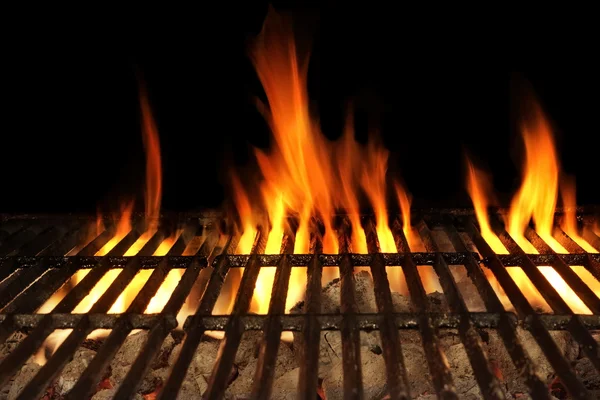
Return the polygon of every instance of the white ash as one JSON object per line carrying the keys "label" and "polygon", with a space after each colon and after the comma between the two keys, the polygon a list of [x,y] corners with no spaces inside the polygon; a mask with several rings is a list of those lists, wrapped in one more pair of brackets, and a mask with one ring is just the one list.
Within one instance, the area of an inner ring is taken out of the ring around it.
{"label": "white ash", "polygon": [[[146,343],[148,335],[148,331],[140,331],[128,336],[114,357],[110,364],[110,383],[115,388],[119,386],[125,378],[140,351]],[[159,369],[164,366],[164,359],[169,356],[176,343],[172,335],[168,335],[161,346],[158,356],[154,359],[149,372],[144,379],[141,385],[142,393],[152,392],[158,383],[154,375],[153,371]]]}
{"label": "white ash", "polygon": [[96,352],[85,348],[79,348],[75,353],[72,359],[65,367],[56,381],[55,388],[59,395],[64,395],[72,389],[83,372],[87,367],[96,354]]}
{"label": "white ash", "polygon": [[[364,394],[366,399],[380,399],[385,395],[386,385],[385,363],[382,355],[378,355],[362,345],[360,353]],[[323,378],[323,388],[327,399],[335,400],[344,398],[343,381],[343,364],[341,358],[330,368]]]}
{"label": "white ash", "polygon": [[8,355],[19,345],[22,340],[26,338],[27,334],[17,331],[10,335],[6,341],[0,346],[0,362]]}
{"label": "white ash", "polygon": [[[264,334],[259,331],[247,331],[243,336],[236,354],[235,364],[238,368],[238,375],[226,391],[226,397],[229,399],[241,399],[250,397],[256,369],[260,343]],[[274,373],[274,382],[298,367],[297,359],[292,349],[288,343],[280,341]],[[280,388],[274,385],[273,396],[280,396]],[[288,388],[292,378],[288,376],[284,380]]]}
{"label": "white ash", "polygon": [[29,362],[24,365],[16,375],[9,390],[7,398],[9,400],[15,400],[33,377],[36,375],[41,368],[41,365],[33,362]]}

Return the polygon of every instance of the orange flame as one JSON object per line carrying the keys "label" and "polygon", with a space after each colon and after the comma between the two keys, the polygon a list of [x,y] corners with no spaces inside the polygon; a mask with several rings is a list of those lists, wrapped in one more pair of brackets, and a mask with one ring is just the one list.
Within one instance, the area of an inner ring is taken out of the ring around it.
{"label": "orange flame", "polygon": [[[161,201],[162,179],[162,173],[159,138],[156,125],[152,117],[149,103],[143,87],[140,94],[140,99],[144,145],[146,153],[146,189],[145,204],[147,229],[133,245],[125,252],[124,256],[134,256],[157,232]],[[127,309],[151,275],[152,269],[140,270],[107,312],[112,313],[122,313]],[[95,256],[103,256],[107,254],[132,230],[131,220],[134,202],[130,201],[122,204],[114,236],[100,249],[96,252]],[[122,269],[111,269],[102,277],[91,291],[75,308],[72,313],[87,313],[122,271]],[[149,313],[159,312],[169,299],[183,273],[183,270],[171,270],[144,312]],[[45,362],[45,350],[54,351],[63,341],[70,334],[71,330],[61,330],[51,334],[36,356],[36,360],[41,363]],[[163,240],[153,254],[158,256],[167,254],[181,233],[178,229],[173,235]],[[67,293],[59,290],[38,311],[39,313],[50,312]],[[89,270],[81,270],[76,272],[68,284],[71,288],[81,281]],[[102,221],[99,217],[97,225],[97,231],[104,230]],[[96,332],[97,336],[106,332]]]}
{"label": "orange flame", "polygon": [[132,230],[131,219],[134,203],[132,200],[121,205],[121,209],[119,218],[117,223],[115,235],[101,248],[95,253],[95,256],[103,256],[109,253],[128,233]]}
{"label": "orange flame", "polygon": [[[536,232],[554,251],[563,253],[567,252],[553,236],[554,214],[558,196],[559,176],[560,168],[551,129],[538,104],[533,104],[533,113],[521,128],[525,149],[525,162],[521,187],[513,198],[509,212],[507,228],[509,234],[522,249],[529,253],[538,253],[537,249],[525,238],[525,231],[532,219],[534,223]],[[486,198],[485,179],[470,164],[469,173],[469,192],[474,204],[482,235],[496,253],[507,253],[506,249],[489,227]],[[552,267],[537,267],[575,313],[587,314],[592,313],[576,294]],[[508,268],[509,273],[533,305],[547,309],[547,305],[540,294],[520,268]],[[577,267],[571,267],[578,273]]]}
{"label": "orange flame", "polygon": [[592,253],[599,253],[596,249],[587,242],[584,238],[580,236],[576,218],[576,188],[574,179],[566,177],[562,179],[560,190],[563,206],[565,208],[562,226],[566,234],[581,247],[586,251]]}
{"label": "orange flame", "polygon": [[[368,253],[366,237],[360,221],[358,189],[364,189],[375,212],[378,235],[382,251],[395,252],[396,248],[388,223],[386,196],[386,174],[388,153],[379,142],[371,142],[364,148],[355,141],[353,122],[349,112],[344,134],[335,146],[322,135],[317,118],[310,112],[307,84],[308,57],[299,54],[294,38],[290,21],[270,8],[261,32],[253,44],[250,55],[268,101],[268,106],[259,102],[259,108],[270,126],[273,139],[270,151],[254,150],[263,179],[258,187],[269,221],[262,225],[268,228],[265,253],[280,253],[285,232],[289,232],[288,216],[298,218],[293,253],[309,253],[311,234],[316,234],[313,218],[320,218],[324,227],[322,241],[324,253],[338,253],[340,245],[332,223],[335,211],[344,209],[351,227],[350,250],[355,253]],[[250,251],[256,228],[256,218],[250,210],[250,203],[239,199],[247,198],[238,178],[233,178],[233,184],[243,232],[237,252],[246,253]],[[274,275],[274,267],[261,270],[257,280],[252,311],[262,313],[267,311]],[[302,297],[306,280],[306,271],[300,268],[292,268],[286,309]],[[334,278],[338,272],[324,272],[327,278]]]}

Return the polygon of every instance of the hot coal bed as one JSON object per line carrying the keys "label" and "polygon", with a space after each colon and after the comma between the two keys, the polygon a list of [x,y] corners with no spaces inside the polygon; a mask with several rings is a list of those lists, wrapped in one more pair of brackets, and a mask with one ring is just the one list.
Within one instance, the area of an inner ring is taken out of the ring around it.
{"label": "hot coal bed", "polygon": [[[93,222],[86,217],[3,216],[0,226],[0,371],[1,399],[95,399],[288,398],[319,399],[481,398],[596,399],[600,394],[598,341],[600,337],[600,299],[570,266],[581,266],[598,280],[600,276],[600,254],[587,252],[557,227],[554,235],[570,254],[557,254],[530,229],[525,234],[540,254],[526,254],[506,232],[499,218],[492,218],[494,230],[510,254],[495,254],[480,234],[476,220],[469,210],[413,212],[412,223],[426,251],[410,252],[399,218],[390,225],[399,253],[380,253],[372,216],[361,217],[370,254],[349,253],[349,226],[341,215],[336,222],[341,254],[323,254],[319,235],[311,235],[311,254],[293,254],[294,232],[285,232],[281,254],[264,254],[266,237],[260,230],[250,255],[232,255],[240,236],[226,233],[218,213],[164,217],[157,232],[132,256],[123,256],[144,232],[143,219],[104,256],[93,256],[114,236],[116,227],[111,226],[94,237],[89,234]],[[258,274],[264,266],[277,266],[266,316],[249,313]],[[537,266],[552,266],[592,313],[577,316]],[[517,266],[521,268],[549,306],[550,312],[533,307],[507,271]],[[244,269],[229,315],[213,315],[230,273]],[[304,299],[286,313],[285,301],[293,268],[306,268]],[[600,251],[600,239],[591,227],[596,209],[579,210],[578,221],[582,237]],[[111,308],[134,278],[144,269],[149,274],[125,308],[115,313]],[[147,308],[173,270],[181,271],[158,311]],[[95,297],[85,313],[76,310],[106,275],[117,268],[121,272]],[[389,270],[401,267],[409,295],[390,290]],[[442,290],[426,291],[420,270],[431,269]],[[181,234],[161,256],[155,255],[160,244],[177,229]],[[46,343],[59,329],[64,333],[58,346],[50,351]],[[324,271],[335,267],[340,276],[324,283]],[[494,285],[499,285],[513,308],[508,312]],[[84,269],[87,273],[74,284],[73,276]],[[285,332],[293,332],[293,340],[280,340]],[[52,308],[42,306],[55,297]]]}

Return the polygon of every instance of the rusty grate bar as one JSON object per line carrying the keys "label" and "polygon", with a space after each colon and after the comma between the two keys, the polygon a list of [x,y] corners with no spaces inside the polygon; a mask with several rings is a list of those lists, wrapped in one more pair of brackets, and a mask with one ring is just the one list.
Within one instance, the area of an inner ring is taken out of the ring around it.
{"label": "rusty grate bar", "polygon": [[[486,354],[483,348],[481,339],[468,316],[468,309],[460,293],[455,280],[446,263],[442,256],[438,256],[438,258],[434,264],[434,268],[439,278],[441,283],[450,308],[452,312],[463,315],[460,326],[458,330],[470,361],[475,376],[482,391],[483,396],[487,399],[504,399],[506,396],[492,370]],[[422,219],[417,226],[426,247],[430,252],[439,252],[438,246],[434,240],[429,229]]]}
{"label": "rusty grate bar", "polygon": [[[340,331],[342,343],[343,391],[346,398],[364,398],[360,331],[378,329],[385,366],[387,399],[403,399],[411,396],[398,329],[419,330],[436,394],[441,398],[458,398],[438,329],[457,329],[483,397],[488,399],[507,398],[487,358],[478,329],[495,329],[533,398],[549,398],[548,387],[534,372],[534,365],[517,334],[517,328],[528,329],[572,398],[593,398],[553,340],[550,331],[567,329],[596,369],[600,371],[599,347],[589,331],[600,330],[600,299],[570,267],[581,264],[595,276],[599,276],[600,253],[587,253],[562,230],[556,227],[555,238],[572,254],[557,254],[531,230],[525,235],[541,254],[526,254],[502,228],[497,233],[511,254],[495,254],[480,235],[470,213],[429,213],[415,219],[417,231],[428,252],[411,253],[398,218],[390,225],[399,253],[381,254],[372,217],[362,218],[369,254],[342,253],[338,255],[322,254],[319,238],[314,238],[311,247],[315,254],[293,254],[293,233],[286,233],[281,254],[262,254],[267,235],[261,230],[250,255],[234,255],[239,237],[224,235],[214,224],[209,228],[196,221],[184,229],[206,236],[196,253],[182,256],[188,242],[181,234],[165,256],[152,256],[169,231],[158,230],[133,257],[122,256],[140,237],[146,227],[140,222],[103,258],[93,255],[114,236],[114,226],[90,239],[83,233],[86,219],[65,220],[58,224],[44,219],[0,221],[0,346],[16,331],[27,331],[26,337],[0,363],[0,384],[7,382],[56,328],[73,330],[23,390],[18,398],[39,398],[59,374],[87,336],[95,329],[112,330],[66,398],[86,398],[93,394],[111,360],[134,328],[148,331],[147,340],[115,394],[116,398],[134,397],[167,336],[177,326],[176,317],[195,284],[204,290],[196,313],[186,318],[182,348],[158,396],[163,399],[176,397],[205,331],[226,332],[204,398],[223,398],[243,333],[254,329],[262,332],[251,397],[268,399],[273,392],[274,372],[282,331],[300,332],[305,344],[301,348],[298,385],[299,398],[314,399],[319,380],[319,342],[322,331]],[[277,266],[268,315],[248,315],[256,279],[263,266]],[[339,267],[341,288],[340,314],[321,314],[322,268],[328,266]],[[591,310],[594,315],[575,315],[537,267],[551,265]],[[358,314],[353,274],[355,267],[369,266],[375,289],[376,313]],[[289,279],[294,267],[308,267],[304,313],[283,314]],[[386,268],[403,268],[416,313],[395,313]],[[421,265],[433,266],[442,286],[450,313],[433,312],[418,272]],[[520,266],[554,311],[554,315],[536,312],[505,268]],[[245,268],[231,315],[211,315],[229,270]],[[172,268],[186,270],[160,314],[142,314]],[[485,305],[486,312],[469,312],[453,275],[455,266],[463,266]],[[119,295],[143,268],[153,271],[125,313],[106,314]],[[87,314],[70,314],[107,272],[115,268],[123,269]],[[81,268],[91,271],[70,290],[49,315],[34,313]],[[504,309],[481,268],[489,268],[515,308],[518,317]],[[433,226],[440,226],[448,236],[455,251],[443,252],[432,233]],[[591,246],[599,246],[599,238],[584,226],[581,234]],[[64,256],[75,246],[83,246],[75,255]],[[338,230],[347,246],[349,234]],[[465,241],[467,235],[477,252]]]}
{"label": "rusty grate bar", "polygon": [[379,327],[382,344],[384,351],[383,353],[386,366],[386,370],[388,386],[388,394],[391,400],[400,399],[406,399],[410,398],[410,388],[406,369],[404,362],[400,340],[397,327],[395,326],[393,318],[394,310],[390,286],[382,256],[380,253],[380,247],[373,223],[372,219],[368,218],[365,223],[365,229],[369,251],[376,254],[374,257],[370,267],[373,278],[376,303],[380,316]]}
{"label": "rusty grate bar", "polygon": [[[499,323],[497,327],[499,333],[516,369],[520,371],[524,381],[531,391],[533,398],[546,399],[550,399],[547,386],[542,381],[535,371],[535,367],[524,349],[516,332],[516,321],[512,319],[504,312],[504,308],[478,263],[473,256],[469,256],[466,261],[465,266],[488,310],[499,315]],[[466,252],[467,246],[459,234],[451,220],[446,216],[444,226],[448,227],[446,231],[453,246],[457,251]]]}
{"label": "rusty grate bar", "polygon": [[[560,377],[567,389],[575,398],[592,399],[593,397],[580,381],[550,335],[546,326],[536,313],[505,270],[503,265],[490,247],[484,244],[480,236],[475,243],[486,256],[497,261],[492,269],[504,289],[511,299],[515,299],[517,304],[513,303],[520,314],[530,317],[530,326],[531,332],[552,366]],[[503,231],[498,236],[511,253],[516,252],[521,256],[519,264],[550,306],[558,313],[572,314],[567,305],[536,267],[527,254]]]}
{"label": "rusty grate bar", "polygon": [[[419,313],[419,327],[422,337],[422,341],[430,371],[433,378],[433,383],[439,398],[450,399],[458,399],[448,363],[436,333],[430,313],[430,305],[422,282],[418,274],[416,265],[412,257],[407,255],[402,264],[406,280],[413,304]],[[408,243],[401,229],[394,229],[393,233],[397,244],[397,248],[404,251],[409,249]],[[398,224],[393,226],[397,228]]]}

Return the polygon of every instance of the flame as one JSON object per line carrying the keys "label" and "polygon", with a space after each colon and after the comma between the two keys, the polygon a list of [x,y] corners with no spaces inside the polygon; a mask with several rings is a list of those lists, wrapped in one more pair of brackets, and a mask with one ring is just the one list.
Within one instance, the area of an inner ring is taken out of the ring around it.
{"label": "flame", "polygon": [[410,249],[413,249],[417,247],[419,240],[418,235],[411,225],[411,198],[401,185],[395,182],[394,186],[398,203],[400,206],[402,217],[402,222],[403,224],[402,229]]}
{"label": "flame", "polygon": [[560,192],[562,200],[563,206],[565,209],[563,222],[562,226],[565,232],[568,236],[587,252],[594,253],[599,253],[596,249],[587,242],[584,238],[580,236],[577,225],[576,214],[576,188],[574,179],[564,178],[561,183]]}
{"label": "flame", "polygon": [[[375,212],[377,233],[382,251],[395,253],[396,247],[388,222],[386,198],[386,176],[388,153],[379,141],[371,141],[364,147],[354,139],[353,112],[348,112],[344,133],[339,140],[332,142],[322,134],[317,118],[310,111],[307,84],[308,57],[298,51],[290,21],[270,8],[262,30],[251,47],[250,56],[267,98],[267,104],[259,103],[259,108],[269,125],[273,139],[269,152],[258,148],[254,151],[262,179],[257,186],[261,204],[250,204],[238,177],[232,178],[242,235],[236,252],[246,254],[251,251],[258,224],[268,228],[265,253],[280,253],[284,234],[292,232],[287,222],[290,216],[298,220],[298,226],[294,234],[294,253],[309,253],[312,235],[321,235],[314,220],[319,220],[323,227],[322,240],[324,253],[339,253],[340,244],[332,221],[336,211],[343,210],[350,225],[350,251],[356,253],[368,253],[366,237],[360,218],[359,190],[365,191]],[[266,268],[259,274],[254,293],[254,301],[251,312],[267,312],[275,268]],[[286,310],[302,297],[306,280],[306,270],[293,267],[286,304]],[[340,275],[336,268],[326,268],[323,275],[325,282]],[[257,222],[260,207],[266,211],[267,221]],[[412,230],[407,229],[409,240],[415,239]],[[410,222],[407,218],[405,227],[410,229]],[[402,204],[408,210],[408,201]],[[400,274],[401,268],[395,268]]]}
{"label": "flame", "polygon": [[[525,238],[525,232],[531,220],[533,220],[536,232],[554,251],[562,253],[567,252],[553,236],[554,216],[558,195],[560,168],[551,129],[541,109],[537,104],[533,104],[534,112],[522,126],[521,131],[525,146],[525,162],[521,187],[513,198],[508,215],[507,231],[519,246],[527,253],[538,253],[535,247]],[[496,253],[507,253],[506,249],[490,229],[487,214],[486,191],[483,184],[485,180],[470,164],[469,173],[469,191],[474,204],[482,235]],[[552,267],[540,266],[539,270],[563,298],[574,313],[590,314],[591,312],[576,294]],[[547,305],[540,294],[526,277],[521,268],[508,268],[509,273],[533,305],[547,309]],[[578,267],[572,267],[576,272]]]}
{"label": "flame", "polygon": [[[121,205],[121,209],[120,216],[117,223],[115,235],[101,248],[95,253],[95,256],[103,256],[109,253],[128,233],[132,230],[131,219],[134,203],[132,200]],[[99,225],[103,222],[99,219]]]}
{"label": "flame", "polygon": [[[143,247],[158,231],[158,223],[160,211],[162,183],[162,173],[160,147],[157,128],[152,116],[150,106],[143,86],[140,91],[140,102],[143,140],[146,154],[146,183],[145,202],[146,230],[130,248],[125,252],[124,256],[135,256]],[[96,252],[94,256],[106,256],[132,229],[131,220],[134,202],[130,201],[122,204],[114,236],[100,249]],[[124,313],[153,272],[149,268],[139,271],[108,311],[110,313]],[[151,300],[145,312],[149,313],[158,312],[166,304],[183,273],[182,269],[170,271],[155,295]],[[91,291],[74,309],[72,313],[87,313],[121,272],[120,268],[110,270],[102,277]],[[69,334],[72,330],[58,330],[49,336],[36,356],[37,361],[45,363],[45,353],[49,351],[53,353]],[[165,255],[173,245],[181,233],[180,229],[171,236],[163,240],[153,255]],[[66,294],[64,290],[58,290],[37,312],[50,312]],[[84,270],[78,270],[65,287],[71,288],[81,281],[88,271]],[[97,226],[97,232],[104,230],[103,220],[98,217]],[[97,335],[105,334],[105,331],[97,331]]]}

